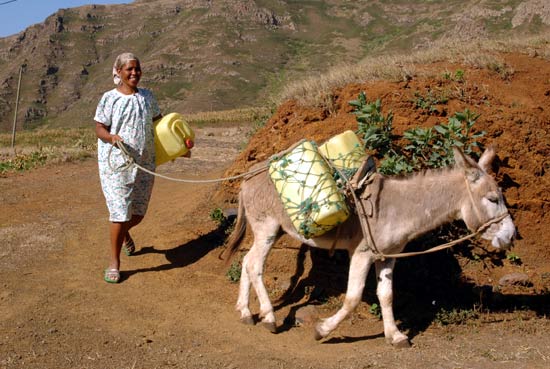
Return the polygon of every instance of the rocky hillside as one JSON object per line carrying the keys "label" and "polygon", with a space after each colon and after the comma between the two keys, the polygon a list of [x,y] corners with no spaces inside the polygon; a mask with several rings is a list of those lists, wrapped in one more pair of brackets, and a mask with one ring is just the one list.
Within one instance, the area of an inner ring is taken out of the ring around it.
{"label": "rocky hillside", "polygon": [[192,112],[264,105],[269,97],[288,81],[323,72],[331,66],[343,63],[354,63],[370,55],[430,47],[435,41],[458,37],[462,40],[531,34],[550,30],[550,9],[547,0],[509,0],[497,2],[487,0],[405,1],[372,1],[330,0],[318,1],[240,0],[138,0],[126,5],[88,6],[59,10],[44,21],[10,37],[0,38],[0,132],[11,128],[15,105],[19,68],[23,70],[19,115],[19,127],[30,128],[38,125],[63,126],[89,124],[98,99],[103,91],[112,87],[110,71],[115,56],[124,51],[131,51],[141,56],[145,73],[143,85],[154,89],[165,111]]}

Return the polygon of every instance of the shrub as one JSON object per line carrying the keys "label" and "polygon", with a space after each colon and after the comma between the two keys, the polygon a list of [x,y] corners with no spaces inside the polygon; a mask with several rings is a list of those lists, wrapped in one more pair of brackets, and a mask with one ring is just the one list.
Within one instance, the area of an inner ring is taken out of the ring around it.
{"label": "shrub", "polygon": [[485,131],[474,133],[472,129],[479,116],[467,109],[462,112],[458,112],[449,118],[447,124],[439,124],[432,127],[415,127],[404,132],[402,138],[405,143],[404,147],[397,144],[399,137],[392,133],[392,126],[393,116],[391,112],[386,116],[382,114],[381,103],[379,99],[374,102],[368,102],[365,93],[361,92],[357,100],[350,101],[349,104],[355,108],[353,112],[356,116],[358,127],[357,133],[363,140],[365,148],[373,153],[374,157],[380,158],[379,171],[385,174],[400,174],[428,168],[436,168],[446,166],[454,162],[452,147],[459,147],[468,155],[474,154],[474,148],[481,146],[477,139],[483,136]]}
{"label": "shrub", "polygon": [[226,276],[229,280],[230,282],[235,283],[239,282],[241,275],[241,273],[242,265],[240,261],[234,261],[230,266],[227,272],[226,271]]}
{"label": "shrub", "polygon": [[443,104],[447,103],[448,99],[443,93],[438,96],[429,90],[424,97],[420,92],[416,91],[414,94],[414,98],[413,102],[415,106],[415,108],[425,110],[431,113],[437,112],[436,104]]}
{"label": "shrub", "polygon": [[355,108],[353,112],[356,116],[358,124],[358,134],[363,140],[366,149],[373,150],[381,157],[391,149],[392,142],[395,138],[392,134],[393,115],[390,111],[387,116],[383,116],[381,109],[381,101],[379,99],[374,102],[367,102],[366,94],[362,91],[356,100],[349,101],[349,104]]}
{"label": "shrub", "polygon": [[377,303],[373,303],[369,308],[369,313],[380,319],[382,318],[381,308]]}
{"label": "shrub", "polygon": [[216,208],[212,210],[209,215],[210,219],[218,224],[218,226],[221,226],[226,220],[226,218],[221,208]]}
{"label": "shrub", "polygon": [[48,159],[49,155],[43,150],[39,150],[24,154],[19,154],[12,158],[2,159],[0,161],[0,174],[13,171],[24,171],[43,165]]}
{"label": "shrub", "polygon": [[403,138],[410,143],[403,148],[409,156],[411,166],[415,169],[432,168],[436,168],[451,165],[454,161],[452,147],[460,147],[466,154],[470,155],[474,153],[473,148],[480,146],[476,139],[484,135],[485,132],[472,134],[471,129],[475,122],[479,116],[466,109],[464,112],[459,112],[450,117],[447,124],[442,124],[427,128],[413,128],[404,132]]}
{"label": "shrub", "polygon": [[474,309],[454,309],[448,310],[443,308],[436,313],[435,322],[440,325],[460,325],[468,323],[468,321],[477,319],[479,316],[478,312]]}

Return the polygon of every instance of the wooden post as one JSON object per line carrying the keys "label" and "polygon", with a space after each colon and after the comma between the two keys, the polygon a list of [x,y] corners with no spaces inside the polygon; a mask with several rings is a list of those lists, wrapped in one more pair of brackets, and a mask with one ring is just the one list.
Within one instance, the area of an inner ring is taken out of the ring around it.
{"label": "wooden post", "polygon": [[11,148],[13,149],[15,145],[16,126],[17,120],[18,106],[20,93],[20,89],[22,74],[23,66],[20,66],[19,76],[17,92],[16,99],[14,117],[13,125],[12,134]]}

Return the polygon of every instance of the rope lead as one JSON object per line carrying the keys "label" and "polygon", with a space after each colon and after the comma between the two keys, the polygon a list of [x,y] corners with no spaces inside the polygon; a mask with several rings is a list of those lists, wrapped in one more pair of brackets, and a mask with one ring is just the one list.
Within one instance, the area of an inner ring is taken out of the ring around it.
{"label": "rope lead", "polygon": [[[143,167],[135,162],[134,158],[130,154],[124,143],[118,141],[109,149],[108,158],[108,162],[110,169],[114,172],[121,172],[135,167],[142,171],[161,178],[177,182],[192,183],[214,183],[228,181],[238,179],[243,177],[255,175],[267,169],[267,165],[239,175],[215,179],[205,180],[198,180],[178,178],[171,177],[160,174]],[[125,160],[124,164],[117,168],[113,168],[110,158],[114,145],[121,151],[122,156]]]}

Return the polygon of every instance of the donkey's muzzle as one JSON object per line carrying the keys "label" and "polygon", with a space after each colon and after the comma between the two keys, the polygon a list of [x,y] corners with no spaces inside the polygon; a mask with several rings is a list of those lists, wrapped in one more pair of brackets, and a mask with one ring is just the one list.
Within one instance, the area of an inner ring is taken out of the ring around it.
{"label": "donkey's muzzle", "polygon": [[516,235],[516,228],[512,220],[511,216],[508,216],[505,218],[496,225],[498,228],[495,233],[492,239],[492,245],[497,248],[504,249],[509,249],[512,245]]}

